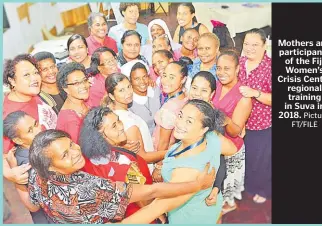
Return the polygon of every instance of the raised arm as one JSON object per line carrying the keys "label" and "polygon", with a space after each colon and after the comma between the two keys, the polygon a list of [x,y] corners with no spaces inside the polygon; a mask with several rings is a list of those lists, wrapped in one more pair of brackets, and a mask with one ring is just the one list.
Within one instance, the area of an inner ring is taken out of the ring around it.
{"label": "raised arm", "polygon": [[173,38],[173,42],[178,43],[179,43],[179,36],[180,26],[177,26],[177,27],[174,34]]}

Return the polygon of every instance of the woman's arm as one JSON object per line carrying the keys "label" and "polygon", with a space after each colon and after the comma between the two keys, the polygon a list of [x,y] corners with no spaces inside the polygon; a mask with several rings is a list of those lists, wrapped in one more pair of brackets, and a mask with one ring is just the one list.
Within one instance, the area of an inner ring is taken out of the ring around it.
{"label": "woman's arm", "polygon": [[237,148],[232,141],[220,134],[218,134],[219,138],[221,142],[221,154],[225,156],[229,156],[234,154],[238,151]]}
{"label": "woman's arm", "polygon": [[40,207],[35,205],[31,203],[29,193],[27,187],[28,186],[15,184],[16,189],[21,200],[25,206],[29,211],[34,212],[38,211],[40,208]]}
{"label": "woman's arm", "polygon": [[133,126],[126,130],[126,135],[128,140],[139,141],[140,143],[140,149],[138,153],[147,163],[152,163],[157,162],[163,159],[164,159],[164,155],[166,154],[166,151],[154,152],[146,152],[144,148],[144,145],[141,134],[137,126]]}
{"label": "woman's arm", "polygon": [[170,142],[171,136],[173,130],[171,129],[166,129],[162,127],[160,127],[160,133],[158,145],[157,147],[157,151],[161,151],[168,150],[169,146],[170,146]]}
{"label": "woman's arm", "polygon": [[[183,195],[182,190],[180,195],[178,191],[179,196],[172,198],[158,199],[154,200],[151,204],[141,209],[134,214],[127,218],[122,221],[123,224],[142,224],[151,222],[158,217],[164,213],[176,208],[182,205],[192,197],[197,191],[193,190],[193,185],[186,184],[185,191],[190,188],[190,194]],[[178,168],[173,171],[171,182],[174,183],[169,185],[172,186],[177,184],[173,182],[179,182],[194,183],[189,181],[197,180],[196,179],[200,173],[198,170],[189,168]],[[168,189],[170,190],[174,189],[173,187]],[[164,183],[159,183],[162,184]]]}
{"label": "woman's arm", "polygon": [[231,120],[228,116],[228,122],[226,126],[226,132],[232,137],[236,137],[241,134],[244,127],[250,115],[252,108],[252,106],[251,99],[249,98],[242,97],[235,108]]}
{"label": "woman's arm", "polygon": [[252,97],[256,99],[260,102],[266,105],[271,106],[272,98],[272,97],[271,93],[265,93],[259,90],[253,89],[247,86],[241,86],[239,89],[242,95],[247,98],[252,98]]}
{"label": "woman's arm", "polygon": [[207,27],[203,24],[201,24],[199,28],[199,35],[201,35],[205,33],[209,33],[209,31]]}
{"label": "woman's arm", "polygon": [[179,36],[180,26],[177,26],[177,27],[174,34],[173,38],[173,42],[179,43]]}

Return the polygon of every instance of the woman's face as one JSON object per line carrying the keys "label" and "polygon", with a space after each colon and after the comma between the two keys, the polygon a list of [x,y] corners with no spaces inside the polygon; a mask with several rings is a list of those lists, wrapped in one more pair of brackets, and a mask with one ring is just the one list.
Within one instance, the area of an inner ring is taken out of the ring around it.
{"label": "woman's face", "polygon": [[55,84],[56,82],[58,71],[58,69],[55,63],[52,59],[48,58],[40,61],[38,63],[39,70],[41,75],[42,83],[51,84]]}
{"label": "woman's face", "polygon": [[250,33],[245,36],[245,37],[243,45],[243,51],[245,55],[248,59],[255,60],[260,60],[263,58],[265,50],[266,50],[266,46],[261,39],[259,34],[251,33]]}
{"label": "woman's face", "polygon": [[189,7],[185,6],[179,6],[177,12],[177,19],[179,26],[183,27],[192,23],[192,20],[195,15],[193,12],[193,15],[190,11]]}
{"label": "woman's face", "polygon": [[197,48],[197,46],[199,38],[199,33],[195,30],[190,30],[186,32],[185,32],[182,38],[182,45],[187,49],[192,51],[193,50]]}
{"label": "woman's face", "polygon": [[163,74],[166,67],[169,63],[173,61],[173,59],[169,59],[165,56],[163,54],[157,53],[158,54],[153,54],[152,61],[152,65],[155,72],[158,76],[161,76]]}
{"label": "woman's face", "polygon": [[78,70],[71,73],[67,76],[67,88],[64,88],[64,90],[68,95],[69,96],[75,98],[75,99],[84,100],[88,99],[89,95],[89,87],[90,87],[88,79],[82,71],[81,71]]}
{"label": "woman's face", "polygon": [[233,82],[237,82],[238,78],[239,66],[238,67],[231,56],[224,55],[219,58],[217,62],[217,68],[216,72],[219,80],[224,86]]}
{"label": "woman's face", "polygon": [[19,120],[16,126],[16,129],[17,137],[12,140],[15,142],[15,143],[24,147],[28,147],[29,148],[35,136],[42,131],[41,124],[40,126],[39,122],[30,116],[28,115],[26,115],[20,119]]}
{"label": "woman's face", "polygon": [[15,91],[27,96],[35,96],[39,94],[41,85],[41,77],[39,72],[35,66],[31,63],[28,61],[21,61],[15,65],[15,74],[14,79],[9,78],[9,80]]}
{"label": "woman's face", "polygon": [[152,39],[154,39],[159,36],[165,34],[165,30],[159,25],[158,24],[154,24],[151,28],[151,33]]}
{"label": "woman's face", "polygon": [[190,100],[195,99],[204,100],[202,101],[210,102],[215,92],[214,90],[212,93],[210,83],[205,78],[201,77],[195,77],[191,86],[189,93],[189,98]]}
{"label": "woman's face", "polygon": [[118,102],[119,103],[128,105],[128,104],[132,103],[133,99],[133,89],[131,84],[128,79],[123,79],[123,80],[119,82],[116,86],[114,90],[114,94],[109,94],[110,98],[114,101]]}
{"label": "woman's face", "polygon": [[168,45],[166,39],[164,38],[158,38],[153,41],[152,50],[153,53],[159,50],[166,50],[170,51],[171,50],[171,46]]}
{"label": "woman's face", "polygon": [[135,5],[131,5],[133,6],[128,6],[125,11],[123,11],[124,18],[127,23],[132,24],[136,24],[139,17],[139,10],[137,6]]}
{"label": "woman's face", "polygon": [[81,39],[76,39],[70,44],[69,49],[69,55],[72,60],[76,62],[81,63],[85,60],[88,55],[88,49],[84,43]]}
{"label": "woman's face", "polygon": [[132,35],[127,37],[126,37],[123,44],[123,54],[125,58],[132,60],[137,59],[140,53],[140,48],[141,46],[139,37],[135,36],[137,35]]}
{"label": "woman's face", "polygon": [[102,52],[100,55],[100,64],[98,67],[98,71],[99,69],[100,73],[107,76],[112,74],[118,72],[117,61],[116,57],[113,56],[110,52],[106,51],[107,52]]}
{"label": "woman's face", "polygon": [[51,163],[49,170],[63,174],[67,175],[71,174],[84,167],[85,163],[85,160],[81,152],[80,146],[76,144],[70,139],[66,137],[63,137],[52,142],[48,148],[47,147],[47,152],[50,153]]}
{"label": "woman's face", "polygon": [[123,144],[127,139],[122,121],[120,121],[118,116],[117,115],[113,113],[109,113],[103,117],[102,125],[100,130],[99,132],[104,136],[108,143],[112,145],[116,145]]}
{"label": "woman's face", "polygon": [[168,65],[165,69],[164,73],[161,76],[161,81],[163,92],[165,92],[167,94],[173,94],[179,91],[181,91],[183,85],[186,80],[186,77],[183,77],[183,76],[180,71],[181,71],[181,67],[179,65],[175,64],[168,64]]}
{"label": "woman's face", "polygon": [[131,72],[131,83],[133,87],[133,90],[137,92],[135,93],[146,93],[148,88],[149,75],[145,69],[143,69],[139,68]]}
{"label": "woman's face", "polygon": [[214,61],[215,61],[216,58],[218,53],[218,47],[213,39],[206,37],[204,37],[199,39],[197,47],[198,51],[198,55],[200,59],[203,63],[208,63]]}
{"label": "woman's face", "polygon": [[98,16],[94,18],[93,23],[90,29],[91,35],[100,39],[104,39],[107,34],[108,28],[106,21],[102,18],[102,17]]}
{"label": "woman's face", "polygon": [[194,141],[199,138],[203,137],[203,135],[207,132],[208,128],[204,128],[202,124],[203,117],[204,117],[202,113],[194,106],[190,104],[186,104],[183,108],[179,113],[177,118],[175,122],[174,135],[175,138],[181,140],[189,141],[190,140]]}

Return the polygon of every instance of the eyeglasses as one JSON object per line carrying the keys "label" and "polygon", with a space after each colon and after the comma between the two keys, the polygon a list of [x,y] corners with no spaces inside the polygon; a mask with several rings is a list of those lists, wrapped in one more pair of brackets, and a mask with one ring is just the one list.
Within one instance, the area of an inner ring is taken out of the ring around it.
{"label": "eyeglasses", "polygon": [[98,66],[110,66],[114,65],[116,61],[116,57],[111,58],[113,59],[108,59],[106,60],[101,64]]}
{"label": "eyeglasses", "polygon": [[89,80],[86,76],[82,81],[78,81],[73,83],[67,83],[67,85],[71,85],[74,86],[72,85],[79,86],[83,84],[88,84]]}

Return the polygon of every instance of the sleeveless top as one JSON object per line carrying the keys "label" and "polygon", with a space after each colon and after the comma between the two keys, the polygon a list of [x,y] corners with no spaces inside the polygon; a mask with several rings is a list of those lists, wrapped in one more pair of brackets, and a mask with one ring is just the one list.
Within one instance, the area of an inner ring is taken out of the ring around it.
{"label": "sleeveless top", "polygon": [[[192,196],[186,203],[179,207],[173,210],[168,213],[169,223],[172,224],[194,224],[199,225],[201,221],[203,225],[204,224],[216,224],[217,221],[221,213],[223,202],[223,198],[221,192],[218,195],[216,204],[211,206],[207,206],[205,202],[206,197],[208,197],[212,189],[213,188],[208,188],[208,189],[200,191]],[[176,148],[180,145],[180,142],[175,144],[170,148],[163,161],[162,176],[165,182],[170,182],[172,174],[174,169],[179,168],[192,168],[198,170],[202,172],[207,162],[210,162],[210,169],[215,166],[215,170],[218,170],[220,163],[221,146],[219,137],[215,133],[211,132],[206,135],[207,146],[205,150],[196,155],[181,158],[169,157],[169,154]]]}
{"label": "sleeveless top", "polygon": [[[183,27],[180,27],[179,34],[179,44],[182,44],[181,38],[185,30]],[[199,30],[201,23],[198,23],[197,26],[193,27],[193,29],[195,29],[199,34]],[[194,25],[193,23],[192,26]]]}
{"label": "sleeveless top", "polygon": [[[222,84],[219,82],[217,82],[217,86],[215,95],[213,99],[213,103],[214,107],[224,112],[228,117],[232,118],[233,113],[239,101],[241,100],[242,96],[238,88],[242,85],[239,81],[221,100],[219,100],[222,92]],[[234,137],[231,137],[226,131],[225,133],[225,137],[229,139],[234,143],[238,150],[243,146],[244,142],[242,138],[238,136]]]}

